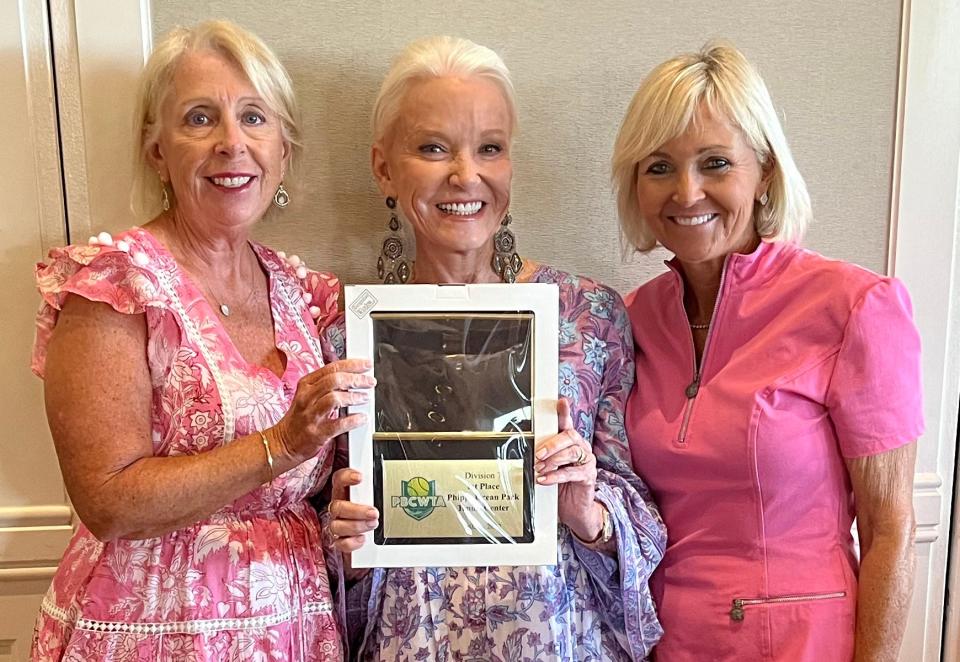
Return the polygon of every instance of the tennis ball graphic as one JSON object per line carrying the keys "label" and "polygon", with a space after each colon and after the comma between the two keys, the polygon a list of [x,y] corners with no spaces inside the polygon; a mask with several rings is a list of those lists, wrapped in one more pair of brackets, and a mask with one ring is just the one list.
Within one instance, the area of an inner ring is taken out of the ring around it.
{"label": "tennis ball graphic", "polygon": [[407,483],[407,496],[426,496],[430,495],[430,484],[425,478],[419,477],[413,477]]}

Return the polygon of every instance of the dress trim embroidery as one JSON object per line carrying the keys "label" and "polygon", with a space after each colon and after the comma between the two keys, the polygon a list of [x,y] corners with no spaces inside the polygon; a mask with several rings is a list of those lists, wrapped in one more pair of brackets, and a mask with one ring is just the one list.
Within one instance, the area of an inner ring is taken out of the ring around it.
{"label": "dress trim embroidery", "polygon": [[227,389],[217,362],[211,354],[207,345],[193,319],[189,316],[176,291],[165,268],[157,271],[161,286],[166,292],[170,300],[171,305],[180,317],[187,333],[193,342],[199,349],[211,372],[220,396],[224,427],[223,438],[223,443],[226,444],[233,440],[235,433],[235,418],[231,398]]}
{"label": "dress trim embroidery", "polygon": [[[241,618],[209,619],[169,622],[134,622],[106,621],[83,618],[71,618],[66,611],[51,603],[45,597],[40,608],[50,616],[65,624],[72,624],[75,629],[96,632],[144,634],[152,635],[173,634],[209,634],[227,630],[257,630],[278,625],[296,619],[299,615],[289,610],[270,615],[254,616]],[[333,614],[333,607],[331,603],[311,602],[304,605],[301,615]]]}
{"label": "dress trim embroidery", "polygon": [[297,308],[287,283],[279,279],[278,280],[279,289],[291,318],[293,319],[301,334],[307,341],[319,367],[325,365],[317,339],[311,335],[303,321],[301,313]]}

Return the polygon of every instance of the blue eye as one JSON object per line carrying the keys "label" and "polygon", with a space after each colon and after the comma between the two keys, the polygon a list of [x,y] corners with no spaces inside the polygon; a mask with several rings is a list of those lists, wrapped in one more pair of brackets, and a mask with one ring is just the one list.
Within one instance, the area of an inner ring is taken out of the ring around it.
{"label": "blue eye", "polygon": [[727,159],[718,157],[708,159],[705,165],[706,169],[720,169],[728,167],[731,165]]}
{"label": "blue eye", "polygon": [[208,125],[211,120],[203,111],[195,111],[188,114],[186,120],[188,124],[199,127]]}
{"label": "blue eye", "polygon": [[250,111],[243,114],[242,119],[243,123],[249,125],[254,126],[263,124],[266,122],[266,118],[261,112]]}

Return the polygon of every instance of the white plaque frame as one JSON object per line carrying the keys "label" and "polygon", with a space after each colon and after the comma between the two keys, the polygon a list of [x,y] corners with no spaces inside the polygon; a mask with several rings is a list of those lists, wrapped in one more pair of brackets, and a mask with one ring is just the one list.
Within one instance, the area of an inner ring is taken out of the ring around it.
{"label": "white plaque frame", "polygon": [[[557,433],[559,296],[556,284],[517,283],[513,284],[433,285],[354,285],[345,287],[347,357],[373,359],[373,325],[370,314],[374,312],[450,313],[532,312],[534,316],[534,361],[531,399],[535,445]],[[534,482],[533,539],[530,543],[481,544],[376,545],[373,532],[366,533],[364,545],[352,554],[353,567],[460,567],[502,565],[555,565],[557,561],[557,486],[542,486]],[[356,503],[374,505],[374,458],[373,445],[375,397],[372,391],[370,402],[350,408],[350,413],[365,413],[368,424],[349,432],[350,466],[361,472],[364,481],[351,488],[350,499]]]}

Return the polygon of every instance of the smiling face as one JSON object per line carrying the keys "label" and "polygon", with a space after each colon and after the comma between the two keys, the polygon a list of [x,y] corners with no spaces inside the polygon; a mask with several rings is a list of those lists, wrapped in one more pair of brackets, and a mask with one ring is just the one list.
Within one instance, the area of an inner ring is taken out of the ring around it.
{"label": "smiling face", "polygon": [[721,262],[731,252],[750,252],[759,242],[753,219],[755,203],[767,189],[772,172],[772,166],[761,167],[756,154],[747,142],[742,132],[726,119],[701,107],[695,119],[684,133],[663,145],[639,163],[636,190],[641,214],[658,241],[686,264]]}
{"label": "smiling face", "polygon": [[373,169],[383,195],[395,197],[416,235],[418,255],[431,251],[464,254],[492,254],[492,238],[509,207],[512,172],[510,145],[513,129],[510,110],[502,92],[494,82],[481,78],[438,77],[412,83],[404,96],[395,122],[382,141],[374,145],[372,153]]}
{"label": "smiling face", "polygon": [[148,148],[148,155],[164,182],[168,182],[175,194],[177,215],[206,225],[219,224],[233,228],[249,226],[262,217],[282,179],[290,149],[284,138],[280,118],[267,105],[239,67],[214,51],[186,53],[177,66],[167,95],[161,105],[159,116],[160,126],[156,139]]}

